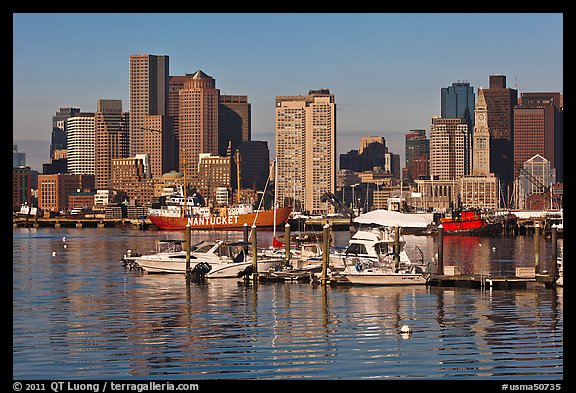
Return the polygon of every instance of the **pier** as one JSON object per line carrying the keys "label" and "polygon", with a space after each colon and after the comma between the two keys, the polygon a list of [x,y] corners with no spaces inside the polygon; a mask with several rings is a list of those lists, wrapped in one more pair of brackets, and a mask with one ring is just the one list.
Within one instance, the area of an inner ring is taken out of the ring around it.
{"label": "pier", "polygon": [[65,217],[39,218],[13,217],[13,228],[18,228],[22,227],[27,228],[39,228],[44,227],[61,228],[112,228],[116,227],[136,229],[147,229],[151,225],[149,221],[144,219],[120,218],[107,218],[85,217]]}

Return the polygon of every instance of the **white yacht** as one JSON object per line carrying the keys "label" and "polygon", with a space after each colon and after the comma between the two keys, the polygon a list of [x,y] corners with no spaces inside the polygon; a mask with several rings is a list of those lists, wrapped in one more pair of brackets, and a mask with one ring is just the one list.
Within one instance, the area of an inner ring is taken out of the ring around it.
{"label": "white yacht", "polygon": [[426,285],[429,275],[425,273],[423,265],[413,264],[404,250],[405,241],[401,233],[401,228],[387,227],[369,229],[362,229],[357,231],[350,240],[347,248],[341,253],[333,252],[330,256],[330,266],[337,268],[342,266],[342,271],[333,273],[345,277],[351,284],[380,285]]}
{"label": "white yacht", "polygon": [[[193,273],[201,273],[207,278],[224,278],[241,277],[243,273],[250,273],[252,266],[252,257],[248,251],[250,245],[244,242],[234,242],[230,243],[220,240],[215,241],[203,241],[193,246],[190,253],[190,268]],[[149,273],[177,273],[182,274],[186,273],[186,263],[187,253],[182,246],[182,241],[163,241],[157,242],[157,252],[149,255],[130,255],[123,259]],[[281,266],[283,259],[273,257],[263,257],[258,254],[257,265],[258,271],[264,271]]]}

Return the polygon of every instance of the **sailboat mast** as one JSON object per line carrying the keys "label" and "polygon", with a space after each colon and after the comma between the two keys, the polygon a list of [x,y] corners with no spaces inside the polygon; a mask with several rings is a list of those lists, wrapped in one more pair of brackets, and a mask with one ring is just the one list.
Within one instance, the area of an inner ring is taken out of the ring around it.
{"label": "sailboat mast", "polygon": [[274,188],[273,209],[273,217],[274,222],[273,229],[273,237],[275,240],[276,236],[276,222],[277,196],[278,174],[278,170],[277,159],[275,159],[274,162]]}
{"label": "sailboat mast", "polygon": [[240,203],[241,195],[241,187],[240,168],[240,154],[239,150],[236,150],[235,159],[236,163],[237,179],[237,201],[238,205]]}

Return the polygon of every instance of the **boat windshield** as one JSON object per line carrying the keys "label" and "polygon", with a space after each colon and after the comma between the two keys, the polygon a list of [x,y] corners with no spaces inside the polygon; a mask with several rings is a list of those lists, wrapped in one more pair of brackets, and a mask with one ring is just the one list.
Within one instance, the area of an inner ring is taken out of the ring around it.
{"label": "boat windshield", "polygon": [[366,248],[364,244],[352,243],[348,246],[348,247],[345,252],[345,254],[365,255],[367,254],[367,252]]}

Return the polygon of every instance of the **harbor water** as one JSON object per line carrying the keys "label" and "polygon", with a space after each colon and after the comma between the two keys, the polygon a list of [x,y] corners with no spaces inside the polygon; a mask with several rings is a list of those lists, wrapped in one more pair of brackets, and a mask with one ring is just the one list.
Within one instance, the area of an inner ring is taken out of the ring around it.
{"label": "harbor water", "polygon": [[[204,283],[188,282],[183,275],[148,274],[124,267],[120,259],[129,250],[151,253],[158,238],[184,239],[184,232],[142,231],[126,229],[13,228],[13,379],[146,379],[349,380],[447,379],[452,380],[490,379],[497,380],[564,380],[563,332],[563,288],[503,289],[417,286],[409,287],[322,286],[296,282],[247,284],[237,279],[210,279]],[[515,267],[534,266],[534,236],[496,237],[444,236],[444,265],[458,265],[463,273],[513,274]],[[406,251],[412,260],[432,260],[438,247],[433,236],[406,236]],[[192,241],[222,238],[239,240],[243,232],[192,232]],[[541,269],[548,270],[551,240],[542,238],[540,259]],[[348,232],[333,232],[335,245],[345,245],[350,237]],[[259,247],[271,244],[272,231],[258,232]],[[400,333],[401,326],[409,326],[412,333]]]}

